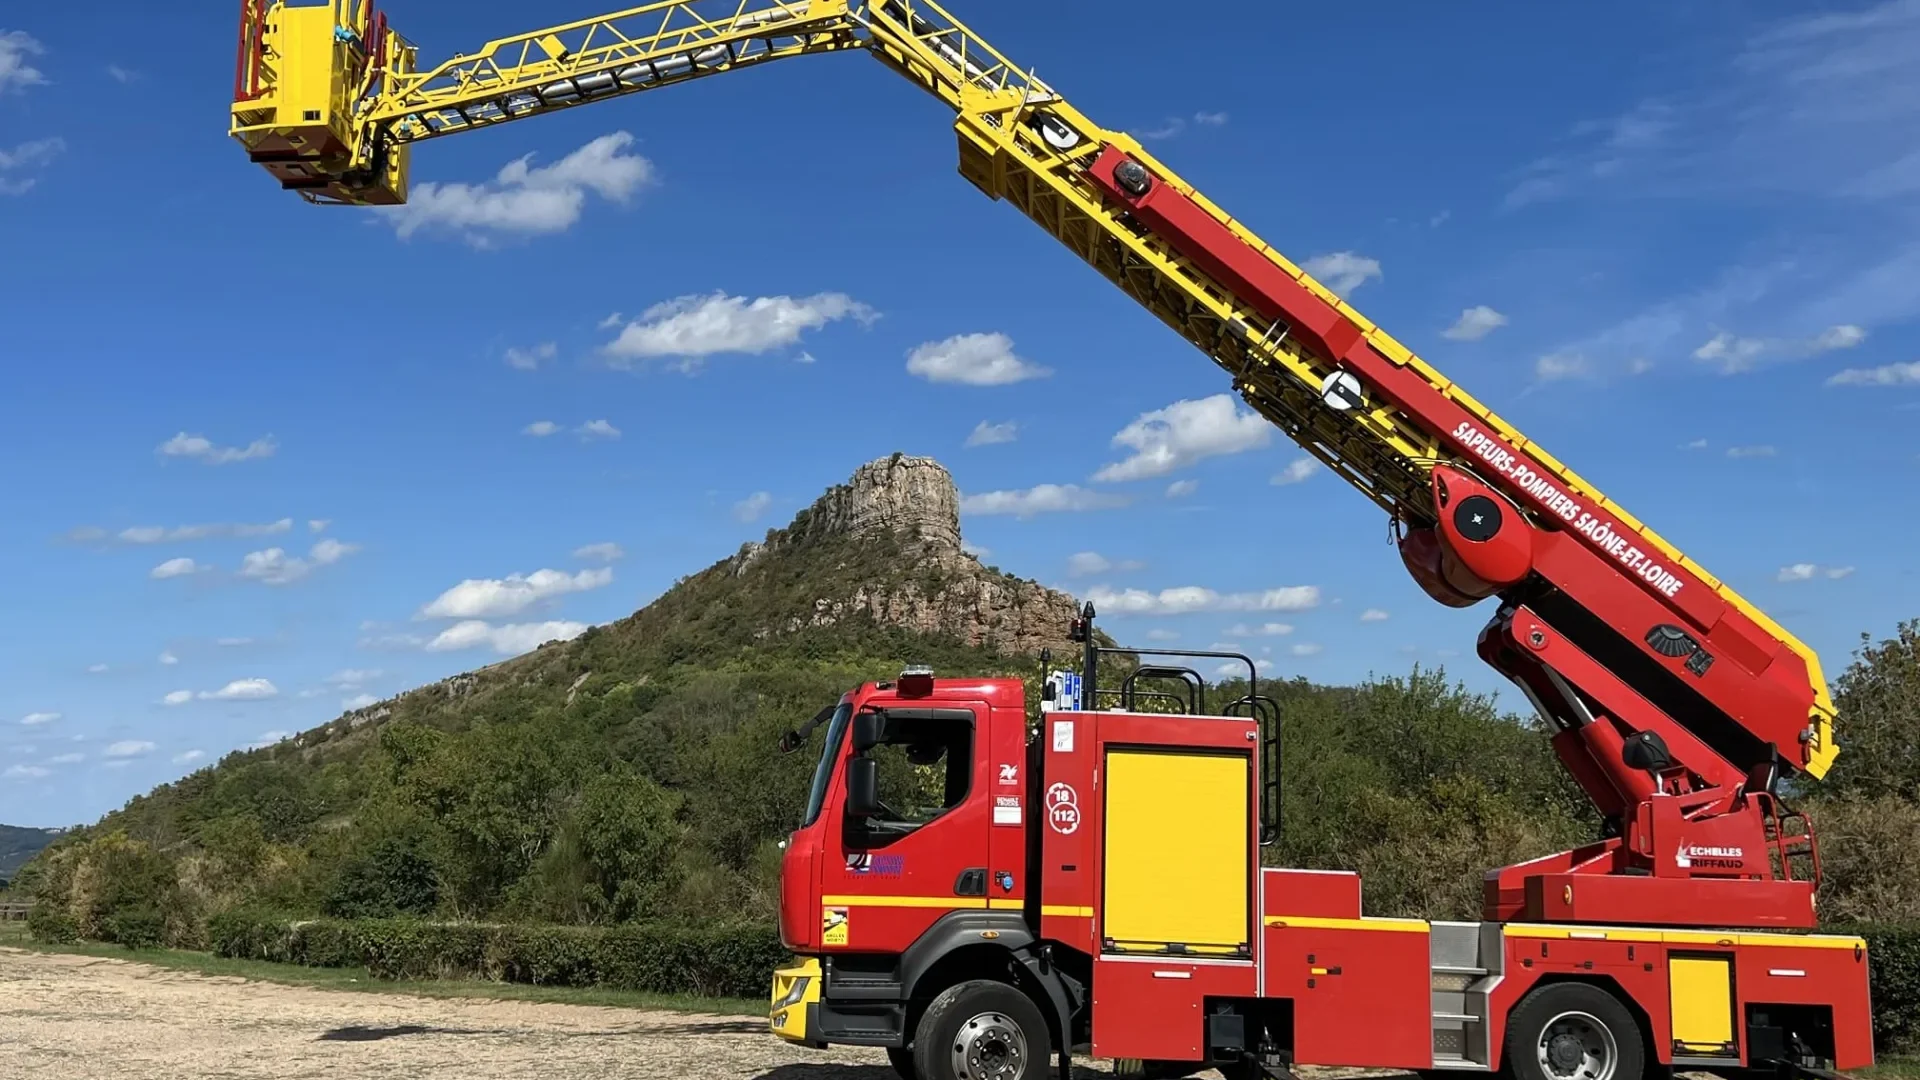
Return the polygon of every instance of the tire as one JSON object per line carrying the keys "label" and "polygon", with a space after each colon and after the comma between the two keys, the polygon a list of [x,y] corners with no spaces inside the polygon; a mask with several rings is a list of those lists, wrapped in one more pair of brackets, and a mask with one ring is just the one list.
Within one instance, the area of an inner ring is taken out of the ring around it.
{"label": "tire", "polygon": [[1505,1063],[1513,1080],[1642,1080],[1646,1058],[1642,1035],[1631,1014],[1617,998],[1599,987],[1582,983],[1560,983],[1535,988],[1511,1011],[1505,1043]]}
{"label": "tire", "polygon": [[914,1055],[911,1047],[887,1048],[887,1053],[891,1066],[900,1080],[920,1080],[914,1061]]}
{"label": "tire", "polygon": [[1049,1029],[1038,1007],[1021,991],[1004,983],[978,980],[958,984],[937,995],[926,1009],[913,1036],[915,1080],[1047,1080],[1053,1066]]}

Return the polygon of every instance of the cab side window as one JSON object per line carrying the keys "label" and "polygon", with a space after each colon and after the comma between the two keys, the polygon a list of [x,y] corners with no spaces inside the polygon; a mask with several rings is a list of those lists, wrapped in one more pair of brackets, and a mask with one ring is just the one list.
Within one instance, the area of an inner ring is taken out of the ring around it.
{"label": "cab side window", "polygon": [[913,722],[870,752],[877,765],[881,812],[873,824],[910,828],[922,826],[962,803],[969,792],[973,767],[973,724],[959,721]]}

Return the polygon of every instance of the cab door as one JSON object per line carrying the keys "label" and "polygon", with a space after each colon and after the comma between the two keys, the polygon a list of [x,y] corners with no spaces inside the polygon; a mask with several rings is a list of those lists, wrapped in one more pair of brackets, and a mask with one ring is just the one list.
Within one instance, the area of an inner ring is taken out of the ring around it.
{"label": "cab door", "polygon": [[[984,701],[940,701],[923,706],[881,706],[886,718],[884,739],[864,752],[876,763],[879,813],[867,817],[848,813],[844,761],[835,808],[839,827],[827,830],[821,876],[823,952],[901,952],[948,911],[988,908],[990,896],[1003,890],[988,862],[994,786],[989,768],[988,707]],[[845,761],[861,755],[850,738]]]}

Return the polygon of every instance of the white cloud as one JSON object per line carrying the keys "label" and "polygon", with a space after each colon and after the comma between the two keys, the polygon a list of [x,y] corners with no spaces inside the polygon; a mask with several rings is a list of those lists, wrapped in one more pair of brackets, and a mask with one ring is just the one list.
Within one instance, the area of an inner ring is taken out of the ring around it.
{"label": "white cloud", "polygon": [[793,358],[795,363],[804,364],[815,364],[817,360],[810,351],[803,350],[798,355]]}
{"label": "white cloud", "polygon": [[1175,117],[1169,117],[1159,126],[1138,131],[1138,138],[1149,140],[1157,140],[1175,137],[1184,131],[1186,125],[1183,119]]}
{"label": "white cloud", "polygon": [[1864,342],[1867,336],[1865,329],[1855,325],[1844,324],[1831,327],[1821,333],[1810,345],[1815,352],[1823,352],[1853,348]]}
{"label": "white cloud", "polygon": [[163,703],[168,706],[178,706],[192,701],[194,696],[191,690],[176,690],[166,694],[163,699]]}
{"label": "white cloud", "polygon": [[356,688],[365,683],[381,677],[384,673],[377,669],[344,669],[327,677],[326,682],[331,685],[342,688]]}
{"label": "white cloud", "polygon": [[508,365],[516,369],[529,371],[536,370],[545,362],[555,359],[557,355],[557,344],[553,342],[545,342],[526,348],[510,347],[505,350],[505,359]]}
{"label": "white cloud", "polygon": [[1855,568],[1851,566],[1836,567],[1819,565],[1811,563],[1800,563],[1780,568],[1776,580],[1782,583],[1792,583],[1812,580],[1816,578],[1835,580],[1846,578],[1855,572]]}
{"label": "white cloud", "polygon": [[362,693],[341,700],[341,709],[349,711],[360,709],[376,704],[379,699],[370,694]]}
{"label": "white cloud", "polygon": [[1184,498],[1196,492],[1199,486],[1199,480],[1187,479],[1172,482],[1166,490],[1166,497],[1171,499],[1178,498]]}
{"label": "white cloud", "polygon": [[983,560],[991,556],[991,550],[985,547],[963,541],[961,547],[963,552],[979,560]]}
{"label": "white cloud", "polygon": [[1771,458],[1777,456],[1777,449],[1771,445],[1731,446],[1726,452],[1726,456],[1731,459]]}
{"label": "white cloud", "polygon": [[618,439],[622,435],[621,430],[605,419],[596,419],[582,424],[577,430],[582,438],[591,439],[595,438]]}
{"label": "white cloud", "polygon": [[1463,310],[1454,324],[1442,333],[1443,338],[1456,341],[1469,342],[1482,340],[1495,330],[1508,324],[1509,320],[1505,315],[1485,305],[1478,305]]}
{"label": "white cloud", "polygon": [[550,165],[533,168],[530,154],[505,165],[490,182],[478,184],[422,182],[414,185],[405,204],[384,211],[402,239],[423,231],[442,231],[462,235],[471,243],[484,247],[495,234],[528,236],[565,231],[579,220],[590,193],[612,202],[624,203],[654,178],[654,166],[647,158],[626,152],[635,139],[624,130],[597,138]]}
{"label": "white cloud", "polygon": [[269,680],[257,677],[235,680],[230,682],[218,690],[200,692],[195,696],[201,700],[215,700],[230,701],[270,699],[277,696],[279,692],[276,686]]}
{"label": "white cloud", "polygon": [[177,557],[166,561],[154,567],[150,572],[150,577],[156,579],[165,579],[174,577],[191,575],[212,569],[212,567],[197,563],[194,559],[186,557]]}
{"label": "white cloud", "polygon": [[1682,445],[1681,449],[1692,451],[1706,450],[1709,446],[1709,441],[1705,438],[1699,438]]}
{"label": "white cloud", "polygon": [[623,316],[621,312],[616,311],[611,313],[597,324],[598,329],[605,330],[612,329],[620,326],[623,321]]}
{"label": "white cloud", "polygon": [[331,523],[331,519],[309,519],[308,526],[310,532],[316,534],[325,531]]}
{"label": "white cloud", "polygon": [[1201,126],[1219,127],[1225,125],[1229,119],[1229,114],[1223,111],[1216,112],[1200,111],[1194,114],[1194,121]]}
{"label": "white cloud", "polygon": [[1920,361],[1913,362],[1895,363],[1873,368],[1847,369],[1837,373],[1827,379],[1826,384],[1830,386],[1920,386]]}
{"label": "white cloud", "polygon": [[97,663],[89,666],[86,670],[89,674],[97,674],[104,673],[109,670],[108,665],[104,663]]}
{"label": "white cloud", "polygon": [[872,309],[842,293],[832,292],[797,298],[785,295],[750,299],[717,292],[706,295],[687,295],[652,306],[601,350],[617,363],[657,358],[681,358],[680,369],[692,371],[705,357],[727,353],[760,354],[797,343],[805,333],[849,317],[866,324],[878,317]]}
{"label": "white cloud", "polygon": [[1090,590],[1086,598],[1107,615],[1172,614],[1213,611],[1302,611],[1318,607],[1321,591],[1316,586],[1296,586],[1271,589],[1260,592],[1222,594],[1208,588],[1193,586],[1165,589],[1158,592],[1136,589],[1117,591],[1101,586]]}
{"label": "white cloud", "polygon": [[1391,615],[1385,610],[1376,608],[1367,608],[1359,617],[1360,622],[1378,622],[1387,621]]}
{"label": "white cloud", "polygon": [[30,58],[44,54],[45,48],[39,41],[23,31],[0,31],[0,93],[46,83],[44,75],[30,64]]}
{"label": "white cloud", "polygon": [[241,647],[253,644],[255,639],[248,637],[223,637],[216,639],[216,645],[224,648]]}
{"label": "white cloud", "polygon": [[251,749],[263,749],[285,740],[291,737],[291,733],[283,730],[272,730],[261,733],[249,747]]}
{"label": "white cloud", "polygon": [[735,519],[744,523],[753,522],[763,515],[771,505],[772,498],[768,492],[760,491],[751,494],[733,505],[732,512]]}
{"label": "white cloud", "polygon": [[61,720],[63,714],[52,711],[37,711],[25,715],[19,722],[25,726],[37,726]]}
{"label": "white cloud", "polygon": [[1312,477],[1321,469],[1321,462],[1311,457],[1300,457],[1291,462],[1279,473],[1272,477],[1271,483],[1276,486],[1288,486],[1300,483]]}
{"label": "white cloud", "polygon": [[47,164],[65,150],[65,142],[59,138],[46,138],[18,144],[11,150],[0,149],[0,195],[23,195],[36,185],[38,178],[33,176],[11,179],[6,175],[10,172],[36,169]]}
{"label": "white cloud", "polygon": [[1324,646],[1317,643],[1299,643],[1289,647],[1289,652],[1295,657],[1308,657],[1318,655],[1324,651]]}
{"label": "white cloud", "polygon": [[108,745],[102,752],[103,756],[109,758],[129,758],[143,756],[152,752],[157,747],[153,742],[141,740],[121,740]]}
{"label": "white cloud", "polygon": [[111,78],[124,85],[140,79],[140,73],[116,64],[108,64],[105,69]]}
{"label": "white cloud", "polygon": [[1585,377],[1591,371],[1586,357],[1581,352],[1564,350],[1546,354],[1537,358],[1535,364],[1535,376],[1539,381],[1548,382]]}
{"label": "white cloud", "polygon": [[1244,624],[1237,624],[1224,631],[1229,635],[1240,637],[1253,636],[1283,636],[1292,634],[1296,628],[1292,625],[1278,622],[1268,622],[1255,626]]}
{"label": "white cloud", "polygon": [[501,579],[468,579],[449,589],[420,610],[416,618],[481,619],[511,615],[550,598],[605,587],[615,578],[611,568],[587,569],[571,575],[559,570],[544,569],[528,574],[513,574]]}
{"label": "white cloud", "polygon": [[1133,560],[1113,561],[1096,552],[1082,552],[1071,555],[1067,561],[1067,572],[1070,577],[1081,577],[1114,572],[1131,572],[1144,569],[1145,563]]}
{"label": "white cloud", "polygon": [[205,755],[205,751],[198,749],[191,749],[175,755],[172,759],[174,764],[187,764],[202,759]]}
{"label": "white cloud", "polygon": [[502,655],[515,655],[529,651],[548,641],[567,640],[577,637],[588,629],[586,624],[568,621],[549,621],[541,623],[515,624],[495,626],[480,620],[468,620],[447,628],[424,646],[429,651],[455,651],[487,646]]}
{"label": "white cloud", "polygon": [[1301,268],[1336,294],[1344,298],[1361,285],[1371,280],[1378,280],[1383,278],[1381,265],[1377,260],[1349,251],[1343,251],[1314,256],[1301,264]]}
{"label": "white cloud", "polygon": [[164,650],[157,658],[157,662],[164,666],[173,666],[179,663],[178,657],[169,650]]}
{"label": "white cloud", "polygon": [[[172,527],[152,526],[134,526],[123,529],[112,537],[116,542],[134,545],[148,545],[166,542],[180,542],[219,538],[248,538],[287,533],[293,528],[293,518],[284,518],[277,521],[265,523],[219,523],[184,525]],[[74,530],[70,537],[77,540],[96,540],[105,538],[104,531],[89,527]]]}
{"label": "white cloud", "polygon": [[1696,360],[1716,365],[1724,375],[1751,371],[1768,348],[1768,343],[1760,339],[1738,337],[1722,330],[1692,352]]}
{"label": "white cloud", "polygon": [[577,559],[605,562],[611,562],[624,558],[625,552],[617,542],[602,542],[581,546],[572,552],[573,557]]}
{"label": "white cloud", "polygon": [[1145,637],[1149,640],[1156,642],[1169,642],[1178,640],[1180,636],[1179,632],[1160,628],[1147,630]]}
{"label": "white cloud", "polygon": [[1000,423],[991,423],[983,419],[976,425],[964,443],[967,448],[1015,442],[1017,438],[1017,424],[1012,421]]}
{"label": "white cloud", "polygon": [[302,579],[318,567],[334,564],[359,550],[359,546],[327,537],[316,543],[305,558],[290,556],[281,548],[276,547],[246,554],[238,572],[241,577],[271,585],[285,585]]}
{"label": "white cloud", "polygon": [[48,758],[47,763],[53,765],[77,764],[84,760],[84,753],[70,752]]}
{"label": "white cloud", "polygon": [[976,386],[1006,385],[1051,375],[1051,369],[1032,363],[1013,352],[1013,342],[1006,334],[997,332],[961,334],[940,341],[923,343],[908,352],[906,371],[934,383],[954,383]]}
{"label": "white cloud", "polygon": [[1164,475],[1209,457],[1239,453],[1269,445],[1274,428],[1256,413],[1241,410],[1233,396],[1224,393],[1201,399],[1183,399],[1161,409],[1143,413],[1113,437],[1113,446],[1131,448],[1135,453],[1121,462],[1107,464],[1094,475],[1094,481],[1109,482],[1143,479]]}
{"label": "white cloud", "polygon": [[2,775],[9,779],[33,779],[42,778],[50,775],[50,770],[43,767],[23,764],[16,764],[8,768]]}
{"label": "white cloud", "polygon": [[156,448],[156,452],[162,456],[196,460],[209,465],[221,465],[273,456],[277,449],[277,443],[271,434],[258,439],[243,447],[220,447],[201,435],[180,432]]}
{"label": "white cloud", "polygon": [[984,516],[1008,514],[1023,519],[1042,513],[1087,511],[1116,508],[1127,505],[1130,500],[1123,496],[1081,488],[1075,485],[1041,484],[1026,490],[1007,490],[961,495],[960,506],[962,513]]}
{"label": "white cloud", "polygon": [[530,436],[543,438],[559,432],[559,426],[554,422],[547,420],[540,420],[528,425],[523,429],[523,433]]}

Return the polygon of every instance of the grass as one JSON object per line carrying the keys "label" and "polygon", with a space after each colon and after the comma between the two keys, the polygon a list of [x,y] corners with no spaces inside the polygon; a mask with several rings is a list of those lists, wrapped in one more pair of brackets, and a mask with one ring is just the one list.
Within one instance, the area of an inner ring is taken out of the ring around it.
{"label": "grass", "polygon": [[0,923],[0,945],[38,952],[121,959],[167,969],[218,977],[230,977],[325,990],[408,994],[435,998],[504,1000],[662,1010],[745,1016],[765,1016],[766,1002],[726,998],[708,998],[606,989],[539,986],[471,980],[385,980],[374,978],[364,969],[331,969],[217,957],[207,952],[173,949],[132,950],[116,945],[91,943],[51,944],[31,940],[22,923]]}
{"label": "grass", "polygon": [[1920,1080],[1920,1056],[1889,1055],[1884,1057],[1872,1068],[1858,1071],[1855,1075],[1862,1080]]}

